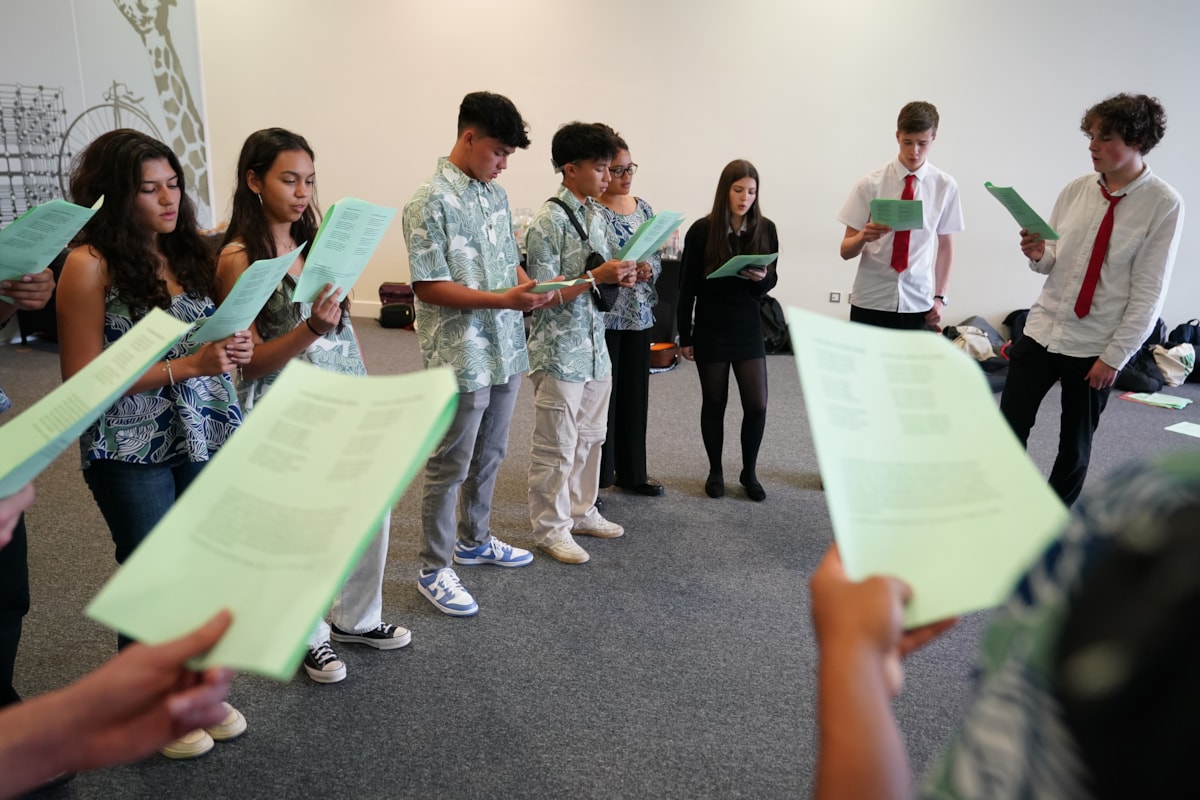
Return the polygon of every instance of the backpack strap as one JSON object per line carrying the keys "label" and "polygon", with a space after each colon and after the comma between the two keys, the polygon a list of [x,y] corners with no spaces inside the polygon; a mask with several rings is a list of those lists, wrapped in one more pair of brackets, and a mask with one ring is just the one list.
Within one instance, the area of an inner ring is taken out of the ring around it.
{"label": "backpack strap", "polygon": [[571,208],[563,201],[557,197],[550,197],[549,201],[559,205],[566,213],[570,221],[583,242],[588,244],[590,250],[590,243],[587,235]]}

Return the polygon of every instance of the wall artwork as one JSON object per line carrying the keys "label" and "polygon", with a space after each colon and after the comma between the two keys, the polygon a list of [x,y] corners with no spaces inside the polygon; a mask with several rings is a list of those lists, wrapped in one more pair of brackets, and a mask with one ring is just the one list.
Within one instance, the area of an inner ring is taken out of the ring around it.
{"label": "wall artwork", "polygon": [[201,226],[214,224],[198,50],[195,0],[6,0],[5,25],[0,26],[0,225],[8,223],[32,207],[53,198],[65,196],[72,159],[99,134],[119,128],[131,128],[145,132],[169,145],[180,159]]}

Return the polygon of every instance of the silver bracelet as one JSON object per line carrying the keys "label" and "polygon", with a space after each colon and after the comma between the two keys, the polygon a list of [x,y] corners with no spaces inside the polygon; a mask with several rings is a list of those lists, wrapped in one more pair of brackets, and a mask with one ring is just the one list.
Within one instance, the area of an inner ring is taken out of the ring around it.
{"label": "silver bracelet", "polygon": [[174,378],[170,359],[166,357],[165,362],[165,366],[171,388],[177,384]]}

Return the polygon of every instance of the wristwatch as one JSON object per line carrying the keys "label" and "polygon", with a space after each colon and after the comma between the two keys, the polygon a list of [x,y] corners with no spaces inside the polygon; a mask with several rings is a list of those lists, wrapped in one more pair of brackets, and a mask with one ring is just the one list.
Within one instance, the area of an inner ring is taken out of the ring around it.
{"label": "wristwatch", "polygon": [[944,295],[934,295],[933,299],[942,301],[943,306],[948,306],[949,304],[947,297]]}

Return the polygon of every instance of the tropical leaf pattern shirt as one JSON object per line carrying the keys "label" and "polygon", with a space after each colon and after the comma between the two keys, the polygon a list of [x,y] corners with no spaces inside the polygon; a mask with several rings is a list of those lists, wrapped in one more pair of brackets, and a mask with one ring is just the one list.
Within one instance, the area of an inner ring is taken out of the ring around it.
{"label": "tropical leaf pattern shirt", "polygon": [[[80,437],[83,467],[96,460],[115,460],[133,463],[167,465],[210,460],[241,423],[242,415],[230,375],[224,374],[178,380],[174,386],[169,385],[120,398]],[[128,306],[111,290],[107,293],[104,336],[106,349],[134,326]],[[182,293],[173,297],[168,313],[181,321],[192,322],[211,316],[216,306],[209,297]],[[190,333],[167,352],[166,358],[177,359],[195,352],[201,345],[192,342]]]}
{"label": "tropical leaf pattern shirt", "polygon": [[[305,351],[296,357],[328,371],[344,374],[363,376],[367,374],[349,314],[343,311],[341,326],[316,339]],[[287,274],[269,299],[258,323],[258,331],[264,342],[272,340],[296,327],[312,316],[312,302],[292,302],[296,282],[293,276]],[[282,369],[252,380],[239,383],[238,398],[244,411],[248,412],[274,382]],[[275,324],[264,323],[262,319],[277,320]]]}
{"label": "tropical leaf pattern shirt", "polygon": [[[959,798],[1091,798],[1089,773],[1054,693],[1052,672],[1059,634],[1071,599],[1106,542],[1123,540],[1128,548],[1149,555],[1167,541],[1162,525],[1192,523],[1179,513],[1193,504],[1200,478],[1200,458],[1194,452],[1166,455],[1150,462],[1124,465],[1090,490],[1075,505],[1063,533],[1028,570],[1005,605],[995,614],[983,639],[977,671],[979,682],[972,702],[940,760],[925,781],[918,796],[932,800]],[[1122,650],[1131,644],[1117,636],[1109,641],[1111,663],[1132,664],[1139,654]]]}
{"label": "tropical leaf pattern shirt", "polygon": [[[570,302],[558,305],[545,306],[533,312],[529,344],[530,370],[541,371],[559,380],[577,383],[606,378],[611,375],[611,364],[604,335],[605,329],[604,313],[598,310],[590,292],[585,292]],[[555,195],[568,206],[588,235],[587,245],[582,241],[563,208],[548,200],[535,215],[526,234],[527,270],[530,277],[543,282],[561,275],[570,280],[584,273],[588,254],[594,250],[608,260],[607,224],[602,205],[589,197],[585,205],[580,203],[568,188],[560,185]]]}
{"label": "tropical leaf pattern shirt", "polygon": [[[645,282],[637,282],[631,287],[621,287],[613,308],[606,315],[605,322],[607,329],[639,331],[653,327],[655,321],[653,310],[658,301],[656,283],[661,273],[661,258],[656,252],[645,259],[652,267],[652,280]],[[627,215],[620,214],[606,206],[600,205],[608,224],[607,234],[610,253],[615,253],[629,241],[640,226],[654,216],[653,208],[639,196],[634,212]]]}
{"label": "tropical leaf pattern shirt", "polygon": [[[486,292],[515,286],[520,262],[506,192],[496,183],[473,180],[446,158],[440,158],[436,173],[420,187],[404,208],[402,219],[412,281],[451,281]],[[415,302],[415,321],[425,367],[450,366],[455,370],[460,392],[470,392],[507,382],[512,375],[528,371],[529,364],[522,313],[508,309],[456,309],[424,303],[418,298]]]}

